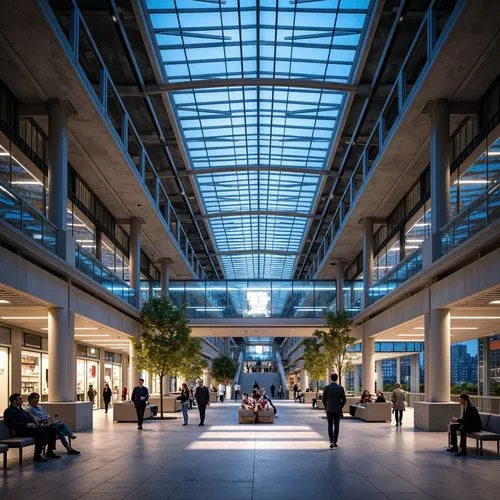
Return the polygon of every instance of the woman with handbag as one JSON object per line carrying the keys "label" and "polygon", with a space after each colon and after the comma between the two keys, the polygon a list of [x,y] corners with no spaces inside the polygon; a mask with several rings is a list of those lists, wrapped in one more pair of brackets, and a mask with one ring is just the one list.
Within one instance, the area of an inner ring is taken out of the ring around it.
{"label": "woman with handbag", "polygon": [[181,394],[176,399],[181,401],[181,408],[184,421],[183,426],[187,426],[188,424],[188,411],[190,404],[190,392],[188,387],[186,383],[183,383],[182,386],[181,390]]}

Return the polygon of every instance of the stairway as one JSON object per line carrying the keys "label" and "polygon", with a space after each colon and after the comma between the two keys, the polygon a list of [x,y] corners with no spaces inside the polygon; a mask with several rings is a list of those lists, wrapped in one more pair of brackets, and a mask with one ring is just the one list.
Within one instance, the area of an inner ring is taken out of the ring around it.
{"label": "stairway", "polygon": [[277,390],[281,382],[281,378],[279,372],[273,372],[269,373],[241,373],[240,376],[239,382],[241,386],[241,393],[251,393],[256,380],[259,385],[260,389],[264,388],[269,395],[271,395],[270,387],[273,383],[275,385],[276,389],[275,397],[277,397]]}

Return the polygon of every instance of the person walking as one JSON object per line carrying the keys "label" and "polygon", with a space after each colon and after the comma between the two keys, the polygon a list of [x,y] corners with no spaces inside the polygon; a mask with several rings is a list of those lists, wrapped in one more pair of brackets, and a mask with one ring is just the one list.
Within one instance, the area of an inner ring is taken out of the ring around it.
{"label": "person walking", "polygon": [[274,383],[270,386],[271,396],[274,400],[276,387],[274,384]]}
{"label": "person walking", "polygon": [[132,394],[131,399],[134,404],[136,409],[137,417],[138,429],[141,430],[143,429],[143,424],[145,408],[147,405],[149,397],[149,393],[147,387],[144,386],[144,379],[140,378],[138,381],[138,385],[133,390]]}
{"label": "person walking", "polygon": [[297,399],[297,395],[300,389],[300,387],[298,383],[295,383],[293,386],[293,396],[295,401]]}
{"label": "person walking", "polygon": [[87,393],[89,400],[92,404],[94,407],[95,397],[97,395],[97,391],[94,389],[92,384],[89,384],[89,387]]}
{"label": "person walking", "polygon": [[241,388],[240,384],[239,383],[235,383],[234,386],[234,400],[237,401],[240,394]]}
{"label": "person walking", "polygon": [[122,388],[121,397],[122,401],[126,401],[128,392],[127,387],[123,386]]}
{"label": "person walking", "polygon": [[105,408],[105,414],[109,413],[108,412],[109,403],[110,403],[112,395],[112,392],[110,388],[108,383],[106,383],[104,388],[103,391],[103,397]]}
{"label": "person walking", "polygon": [[219,399],[220,403],[223,403],[224,399],[225,391],[225,387],[221,382],[218,387],[218,391]]}
{"label": "person walking", "polygon": [[259,391],[260,389],[259,385],[256,379],[255,382],[253,386],[253,389]]}
{"label": "person walking", "polygon": [[328,423],[328,432],[331,449],[338,447],[337,445],[339,433],[340,419],[342,415],[342,409],[346,402],[346,398],[344,388],[337,383],[338,379],[338,375],[334,373],[330,376],[331,383],[324,388],[323,395],[323,403],[324,405]]}
{"label": "person walking", "polygon": [[188,423],[188,410],[190,407],[190,391],[186,383],[182,384],[181,392],[180,396],[176,398],[181,401],[181,408],[184,422],[182,425],[187,427]]}
{"label": "person walking", "polygon": [[199,426],[204,426],[206,407],[210,405],[210,400],[208,388],[203,384],[203,379],[198,380],[198,386],[195,392],[195,397],[199,411],[200,417],[200,421]]}
{"label": "person walking", "polygon": [[281,384],[278,387],[277,396],[278,394],[278,399],[281,399],[282,397],[283,392],[283,388]]}
{"label": "person walking", "polygon": [[400,383],[396,383],[394,391],[392,393],[391,400],[396,421],[396,426],[402,426],[402,417],[405,410],[405,392],[401,388]]}

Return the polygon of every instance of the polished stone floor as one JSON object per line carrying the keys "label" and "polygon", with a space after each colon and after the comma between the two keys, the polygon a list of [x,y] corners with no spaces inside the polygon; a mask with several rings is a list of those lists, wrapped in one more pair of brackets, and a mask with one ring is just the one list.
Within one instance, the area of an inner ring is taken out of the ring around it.
{"label": "polished stone floor", "polygon": [[182,428],[181,420],[147,421],[142,432],[132,423],[112,423],[111,414],[106,416],[100,411],[94,412],[95,428],[93,433],[81,433],[74,444],[83,453],[78,457],[64,456],[44,464],[32,464],[30,448],[26,450],[26,461],[22,468],[17,465],[15,451],[10,455],[9,470],[1,475],[0,498],[22,500],[35,498],[56,500],[87,499],[169,499],[238,500],[379,499],[423,500],[428,499],[498,499],[500,489],[500,462],[495,445],[490,445],[484,457],[476,457],[473,442],[467,458],[456,458],[445,451],[446,437],[444,433],[414,432],[411,409],[406,412],[404,426],[400,429],[389,423],[367,423],[347,418],[342,421],[339,448],[330,451],[326,437],[326,421],[321,418],[322,412],[300,404],[285,402],[279,404],[279,416],[274,425],[237,425],[236,412],[238,407],[233,403],[216,404],[207,410],[206,427],[198,427],[198,412],[194,408],[190,413],[190,425]]}

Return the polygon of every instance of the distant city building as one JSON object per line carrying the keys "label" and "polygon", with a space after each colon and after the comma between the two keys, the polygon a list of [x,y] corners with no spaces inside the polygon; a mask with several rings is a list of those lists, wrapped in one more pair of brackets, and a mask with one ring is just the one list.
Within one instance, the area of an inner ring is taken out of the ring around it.
{"label": "distant city building", "polygon": [[478,377],[477,355],[472,356],[467,351],[467,346],[463,344],[456,344],[451,346],[451,384],[473,383],[477,383]]}

